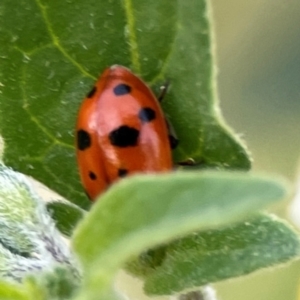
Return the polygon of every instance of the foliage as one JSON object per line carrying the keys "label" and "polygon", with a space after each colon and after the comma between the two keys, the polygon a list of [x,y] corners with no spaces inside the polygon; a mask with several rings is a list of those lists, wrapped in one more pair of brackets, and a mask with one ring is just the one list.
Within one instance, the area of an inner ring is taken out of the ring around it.
{"label": "foliage", "polygon": [[[16,170],[36,178],[72,202],[51,202],[46,206],[29,184],[25,176],[1,164],[0,169],[0,248],[1,266],[0,299],[119,299],[120,295],[113,289],[113,280],[117,270],[125,266],[127,270],[144,280],[146,294],[172,294],[190,288],[196,289],[208,283],[243,275],[258,269],[284,262],[299,255],[299,237],[288,225],[272,216],[256,212],[285,197],[286,191],[285,184],[275,179],[243,172],[250,168],[250,159],[245,148],[223,121],[218,109],[211,36],[209,6],[205,0],[152,1],[138,0],[78,0],[55,1],[35,0],[2,0],[0,5],[0,128],[6,148],[2,156],[5,163]],[[90,206],[80,184],[75,164],[74,127],[78,106],[101,70],[113,64],[125,65],[139,75],[156,91],[167,79],[172,84],[162,105],[181,142],[173,155],[175,163],[192,158],[197,163],[197,167],[162,175],[138,175],[121,181],[111,187],[86,214],[84,210]],[[70,236],[76,255],[71,251],[58,232],[48,210],[62,232]]]}

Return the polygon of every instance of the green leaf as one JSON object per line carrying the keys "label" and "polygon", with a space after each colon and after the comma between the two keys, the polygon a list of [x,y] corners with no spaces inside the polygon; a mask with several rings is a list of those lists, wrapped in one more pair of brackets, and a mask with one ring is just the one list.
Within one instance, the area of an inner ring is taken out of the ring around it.
{"label": "green leaf", "polygon": [[30,298],[29,298],[21,285],[13,284],[8,282],[2,281],[0,283],[0,299],[3,300],[30,300]]}
{"label": "green leaf", "polygon": [[[25,176],[8,168],[0,162],[0,223],[1,229],[0,233],[1,247],[4,246],[9,249],[13,253],[28,257],[35,251],[33,242],[31,239],[34,235],[32,232],[40,231],[41,227],[41,219],[49,222],[50,218],[44,215],[45,211],[44,210],[43,204],[33,189]],[[44,227],[49,226],[48,224]]]}
{"label": "green leaf", "polygon": [[172,50],[165,66],[166,69],[165,76],[169,78],[172,86],[170,92],[167,96],[167,100],[162,104],[168,114],[182,145],[175,150],[175,157],[177,161],[184,161],[191,157],[196,161],[211,166],[219,166],[229,168],[247,169],[251,166],[248,156],[237,137],[234,137],[226,125],[219,112],[215,78],[215,71],[213,51],[214,46],[211,36],[210,20],[211,16],[209,1],[201,0],[193,1],[179,0],[178,7],[177,33]]}
{"label": "green leaf", "polygon": [[24,279],[22,285],[9,283],[10,282],[0,281],[0,299],[3,300],[33,300],[31,299],[40,300],[64,300],[71,299],[76,292],[78,287],[78,282],[72,275],[68,270],[60,267],[56,267],[53,271],[44,272],[40,272],[39,274],[29,276]]}
{"label": "green leaf", "polygon": [[[253,271],[287,261],[300,255],[300,242],[299,237],[295,231],[290,228],[287,224],[277,219],[273,216],[262,215],[250,221],[244,223],[238,224],[219,230],[204,231],[178,240],[152,252],[156,252],[154,256],[157,262],[160,255],[160,263],[155,266],[152,261],[150,270],[149,259],[147,260],[148,266],[147,274],[142,274],[145,281],[144,287],[147,294],[163,294],[167,295],[176,292],[201,286],[210,283],[247,274]],[[129,270],[133,271],[141,276],[141,267],[140,263],[146,263],[141,256],[142,261],[136,262],[130,265]]]}
{"label": "green leaf", "polygon": [[25,280],[25,285],[30,294],[31,298],[29,299],[54,300],[63,300],[72,299],[78,288],[78,282],[71,273],[67,269],[60,267],[56,267],[53,271],[49,272],[44,272],[36,276],[28,276]]}
{"label": "green leaf", "polygon": [[47,209],[56,223],[56,227],[58,228],[60,232],[67,236],[71,236],[72,233],[74,229],[79,221],[84,215],[84,211],[78,207],[67,202],[49,202],[51,203],[47,203]]}
{"label": "green leaf", "polygon": [[79,276],[76,262],[68,246],[55,228],[55,224],[47,212],[44,202],[35,192],[30,183],[27,177],[0,164],[0,224],[1,228],[0,233],[0,277],[19,282],[28,274],[45,269],[49,269],[55,264],[66,265],[75,276]]}
{"label": "green leaf", "polygon": [[6,144],[4,158],[7,164],[39,180],[68,199],[86,209],[89,205],[80,183],[75,161],[74,128],[77,111],[80,103],[98,75],[106,67],[113,64],[121,64],[129,67],[156,89],[169,78],[172,86],[162,106],[173,125],[180,141],[179,147],[174,154],[175,161],[181,161],[191,157],[205,165],[245,169],[249,168],[250,164],[246,151],[229,131],[220,118],[216,102],[213,61],[209,22],[205,0],[190,1],[182,0],[174,1],[164,0],[156,1],[134,0],[117,1],[95,0],[70,0],[66,1],[24,0],[16,1],[2,0],[0,4],[0,98],[0,128]]}
{"label": "green leaf", "polygon": [[86,288],[90,293],[87,299],[95,299],[98,292],[109,285],[117,269],[121,267],[129,259],[150,248],[169,241],[197,230],[206,230],[216,228],[240,220],[248,218],[259,209],[282,198],[285,193],[285,188],[279,182],[265,178],[242,173],[202,172],[180,172],[171,174],[146,176],[136,176],[122,180],[101,197],[84,220],[79,225],[73,237],[73,244],[87,275]]}

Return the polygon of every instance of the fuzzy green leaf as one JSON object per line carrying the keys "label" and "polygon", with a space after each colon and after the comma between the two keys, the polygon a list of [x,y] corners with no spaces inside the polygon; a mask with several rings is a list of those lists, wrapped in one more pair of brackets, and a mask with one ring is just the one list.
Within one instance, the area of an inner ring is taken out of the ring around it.
{"label": "fuzzy green leaf", "polygon": [[63,300],[72,299],[77,290],[79,285],[78,278],[76,280],[74,277],[67,269],[61,267],[57,267],[50,272],[44,272],[36,276],[28,276],[25,280],[25,285],[30,295],[30,299],[40,300]]}
{"label": "fuzzy green leaf", "polygon": [[11,280],[20,281],[27,275],[33,272],[51,268],[56,263],[67,266],[78,277],[78,273],[75,260],[70,250],[56,229],[53,221],[47,212],[44,202],[40,199],[31,186],[29,180],[24,175],[14,171],[0,163],[0,224],[1,228],[0,235],[0,277]]}
{"label": "fuzzy green leaf", "polygon": [[[273,217],[263,215],[256,218],[251,221],[231,226],[224,229],[201,232],[178,240],[158,249],[152,250],[151,259],[149,252],[145,261],[145,254],[140,257],[139,260],[129,264],[129,269],[135,274],[143,277],[145,281],[145,291],[149,294],[170,294],[176,292],[201,286],[210,283],[247,274],[253,271],[287,261],[300,255],[300,240],[296,232],[290,228],[287,224]],[[155,257],[156,264],[153,259]]]}
{"label": "fuzzy green leaf", "polygon": [[1,281],[0,284],[0,299],[3,300],[31,300],[25,291],[22,286],[16,284],[8,283],[10,282]]}
{"label": "fuzzy green leaf", "polygon": [[25,256],[29,256],[29,254],[33,252],[34,247],[32,242],[29,237],[29,232],[32,231],[33,226],[40,227],[38,216],[43,210],[39,203],[38,197],[29,184],[25,176],[6,167],[0,163],[0,222],[1,230],[0,232],[1,248],[3,245],[15,254],[21,254]]}
{"label": "fuzzy green leaf", "polygon": [[189,1],[183,0],[176,1],[162,0],[158,1],[132,0],[121,1],[89,0],[48,1],[44,0],[2,0],[0,4],[0,128],[6,144],[4,159],[7,164],[39,180],[68,199],[85,208],[90,206],[80,185],[75,161],[74,128],[77,111],[80,103],[101,71],[107,66],[114,64],[121,64],[131,68],[155,89],[168,79],[172,86],[163,104],[163,108],[170,119],[177,133],[180,143],[174,154],[175,161],[181,161],[191,157],[205,165],[245,169],[249,168],[250,164],[245,150],[229,132],[217,112],[211,43],[206,0]]}
{"label": "fuzzy green leaf", "polygon": [[137,176],[123,180],[110,189],[93,207],[91,211],[79,225],[73,238],[73,244],[79,256],[89,280],[86,281],[89,293],[88,299],[95,299],[99,290],[108,286],[117,269],[121,267],[128,259],[150,248],[196,230],[207,230],[250,217],[254,212],[283,197],[285,193],[283,186],[276,181],[243,173],[201,172],[180,172],[172,174],[145,176]]}

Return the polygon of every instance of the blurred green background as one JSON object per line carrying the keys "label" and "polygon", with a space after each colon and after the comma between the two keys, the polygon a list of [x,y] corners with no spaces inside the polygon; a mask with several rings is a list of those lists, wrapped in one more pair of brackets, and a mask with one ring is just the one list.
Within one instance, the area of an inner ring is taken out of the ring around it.
{"label": "blurred green background", "polygon": [[[284,175],[291,180],[295,180],[300,152],[300,8],[300,0],[253,0],[249,1],[243,0],[211,0],[213,10],[215,38],[217,45],[218,87],[222,112],[228,124],[244,138],[254,158],[253,169],[259,171],[265,171]],[[299,261],[278,268],[261,271],[239,279],[226,281],[216,285],[221,300],[292,300],[297,299],[297,287],[300,277],[300,265]],[[285,211],[283,207],[280,214],[284,215]]]}
{"label": "blurred green background", "polygon": [[232,0],[222,1],[212,0],[215,23],[215,36],[217,44],[217,59],[219,71],[218,81],[221,106],[224,115],[228,123],[238,132],[242,133],[253,155],[255,169],[279,172],[292,178],[295,173],[295,168],[300,152],[299,124],[300,108],[300,0],[281,1],[277,0],[256,0],[248,1]]}

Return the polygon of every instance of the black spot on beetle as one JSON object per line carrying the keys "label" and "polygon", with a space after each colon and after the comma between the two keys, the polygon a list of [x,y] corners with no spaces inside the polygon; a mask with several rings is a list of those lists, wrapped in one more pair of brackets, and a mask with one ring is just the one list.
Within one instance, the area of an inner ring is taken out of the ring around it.
{"label": "black spot on beetle", "polygon": [[91,138],[88,132],[84,130],[81,129],[77,131],[77,148],[82,151],[88,149],[91,145]]}
{"label": "black spot on beetle", "polygon": [[118,176],[121,177],[125,177],[127,175],[128,171],[127,169],[122,169],[122,168],[118,170]]}
{"label": "black spot on beetle", "polygon": [[90,171],[89,174],[89,178],[92,180],[96,180],[97,178],[96,174],[94,172]]}
{"label": "black spot on beetle", "polygon": [[87,94],[87,98],[92,98],[96,92],[97,90],[96,86],[94,86],[91,91]]}
{"label": "black spot on beetle", "polygon": [[131,87],[129,85],[125,84],[120,84],[116,86],[115,86],[113,90],[113,91],[116,96],[120,96],[128,94],[131,92]]}
{"label": "black spot on beetle", "polygon": [[142,108],[139,112],[139,119],[143,122],[150,122],[155,119],[156,115],[154,110],[152,108],[146,107],[147,108]]}
{"label": "black spot on beetle", "polygon": [[139,133],[140,132],[136,129],[125,125],[123,125],[114,130],[109,133],[109,139],[112,145],[119,147],[123,147],[136,146],[137,144]]}

